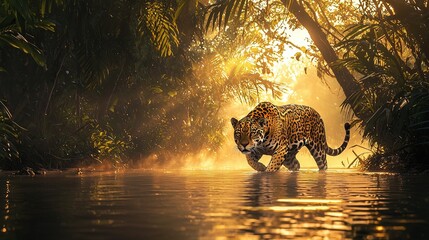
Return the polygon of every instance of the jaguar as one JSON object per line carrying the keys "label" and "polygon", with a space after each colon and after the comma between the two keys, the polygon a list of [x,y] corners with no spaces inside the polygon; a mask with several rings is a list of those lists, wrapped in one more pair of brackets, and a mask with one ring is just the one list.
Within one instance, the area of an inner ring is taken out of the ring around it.
{"label": "jaguar", "polygon": [[[256,107],[240,120],[231,117],[231,123],[234,129],[234,139],[238,149],[245,155],[248,163],[251,167],[257,171],[266,172],[274,172],[280,169],[282,165],[291,171],[299,171],[300,164],[296,157],[299,150],[303,147],[307,147],[317,164],[319,171],[324,171],[328,168],[326,159],[326,155],[336,156],[343,152],[349,142],[350,136],[350,123],[345,123],[344,127],[346,132],[344,140],[342,144],[339,148],[335,149],[330,148],[327,144],[324,124],[321,117],[318,112],[309,106],[293,104],[278,106],[268,102],[261,102]],[[259,161],[264,154],[273,156],[267,166]]]}

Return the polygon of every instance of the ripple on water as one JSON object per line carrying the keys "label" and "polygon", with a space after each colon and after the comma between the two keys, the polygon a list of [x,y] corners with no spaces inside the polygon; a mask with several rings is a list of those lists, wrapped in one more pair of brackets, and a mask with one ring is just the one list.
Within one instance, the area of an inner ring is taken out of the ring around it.
{"label": "ripple on water", "polygon": [[15,239],[39,237],[49,239],[307,239],[423,239],[429,236],[429,194],[425,188],[429,176],[404,176],[389,174],[365,174],[353,172],[329,171],[323,174],[313,171],[303,171],[298,173],[280,172],[276,174],[263,174],[251,172],[227,171],[189,171],[183,172],[141,171],[115,174],[96,174],[85,176],[39,176],[31,178],[0,175],[0,188],[2,213],[0,238]]}

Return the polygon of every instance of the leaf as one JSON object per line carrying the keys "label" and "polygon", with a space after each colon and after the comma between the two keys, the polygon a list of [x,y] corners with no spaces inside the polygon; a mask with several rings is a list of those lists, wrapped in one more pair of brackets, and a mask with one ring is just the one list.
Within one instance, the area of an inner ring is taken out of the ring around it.
{"label": "leaf", "polygon": [[[240,18],[240,16],[244,13],[246,19],[247,14],[248,4],[248,0],[225,0],[212,4],[209,8],[208,13],[209,15],[207,19],[206,25],[206,32],[211,24],[213,30],[217,24],[220,30],[223,26],[225,29],[232,16],[236,19]],[[223,20],[223,25],[221,24]]]}
{"label": "leaf", "polygon": [[[234,6],[235,5],[235,1],[230,1],[227,6],[226,9],[224,20],[225,21],[224,24],[224,28],[226,28],[229,18],[229,17]],[[234,13],[233,11],[232,13]]]}
{"label": "leaf", "polygon": [[[184,7],[187,3],[188,1],[192,1],[190,0],[180,0],[179,4],[178,5],[176,12],[175,10],[174,20],[177,21],[177,20],[181,13]],[[195,0],[191,0],[193,1]]]}
{"label": "leaf", "polygon": [[417,112],[412,114],[411,116],[416,117],[422,115],[429,114],[429,110],[424,110],[426,111]]}
{"label": "leaf", "polygon": [[0,35],[0,42],[2,41],[7,44],[20,50],[27,54],[30,54],[34,60],[37,64],[43,67],[46,67],[46,62],[45,58],[40,49],[39,49],[34,45],[28,42],[21,34],[17,33],[15,34],[17,35],[8,34],[4,34]]}
{"label": "leaf", "polygon": [[175,22],[175,18],[174,14],[171,9],[164,4],[160,2],[149,2],[145,4],[145,10],[142,15],[139,19],[138,28],[141,29],[148,29],[151,40],[156,49],[160,52],[162,57],[165,57],[173,55],[173,47],[176,46],[177,47],[179,43],[179,33],[178,28]]}
{"label": "leaf", "polygon": [[175,97],[177,95],[177,91],[169,91],[168,94],[170,97]]}
{"label": "leaf", "polygon": [[46,9],[46,0],[42,0],[40,7],[40,12],[42,17],[44,17]]}
{"label": "leaf", "polygon": [[244,8],[247,4],[246,5],[247,0],[238,0],[238,1],[240,4],[238,10],[238,14],[236,15],[240,16],[242,13]]}
{"label": "leaf", "polygon": [[348,34],[345,35],[345,39],[353,39],[364,32],[375,27],[377,25],[373,24],[353,24],[348,28],[344,31]]}
{"label": "leaf", "polygon": [[429,127],[423,127],[419,128],[415,128],[414,131],[424,131],[429,130]]}
{"label": "leaf", "polygon": [[34,27],[49,31],[54,32],[55,32],[55,30],[56,24],[54,22],[47,20],[43,19],[39,21],[34,24]]}
{"label": "leaf", "polygon": [[410,129],[411,128],[422,125],[429,125],[429,120],[425,121],[422,121],[409,125]]}
{"label": "leaf", "polygon": [[150,90],[152,90],[152,92],[158,94],[163,92],[163,90],[159,87],[154,87]]}
{"label": "leaf", "polygon": [[294,56],[297,61],[299,61],[302,55],[302,53],[301,52],[297,52],[297,54],[296,52]]}
{"label": "leaf", "polygon": [[209,26],[212,20],[215,13],[216,12],[212,11],[209,13],[208,21],[207,19],[206,25],[205,28],[207,32],[209,28]]}

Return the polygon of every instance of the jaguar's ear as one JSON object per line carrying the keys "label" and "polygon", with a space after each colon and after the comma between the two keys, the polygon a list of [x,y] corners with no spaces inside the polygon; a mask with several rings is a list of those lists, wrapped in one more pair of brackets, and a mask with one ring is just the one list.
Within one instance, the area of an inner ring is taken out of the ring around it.
{"label": "jaguar's ear", "polygon": [[238,120],[235,118],[231,118],[231,123],[234,128],[235,128],[236,124],[237,126]]}
{"label": "jaguar's ear", "polygon": [[267,119],[265,118],[259,118],[257,121],[260,126],[263,127],[266,123],[267,125]]}

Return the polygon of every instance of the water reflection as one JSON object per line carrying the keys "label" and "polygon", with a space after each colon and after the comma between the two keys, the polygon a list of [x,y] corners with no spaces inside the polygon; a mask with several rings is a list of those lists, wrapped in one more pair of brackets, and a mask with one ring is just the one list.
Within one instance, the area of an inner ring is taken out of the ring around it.
{"label": "water reflection", "polygon": [[328,172],[323,174],[313,171],[302,171],[297,173],[281,172],[274,174],[232,171],[186,172],[170,172],[141,171],[137,172],[100,174],[78,176],[63,175],[32,177],[0,175],[1,213],[0,225],[2,229],[0,239],[26,239],[36,237],[42,239],[387,239],[422,239],[429,235],[429,195],[425,188],[429,176],[406,176],[383,174],[365,174],[354,172]]}
{"label": "water reflection", "polygon": [[247,225],[248,229],[245,231],[250,231],[254,234],[268,239],[279,238],[307,238],[316,236],[321,237],[344,239],[350,228],[344,224],[344,221],[337,216],[327,216],[326,213],[331,212],[337,205],[341,204],[342,200],[338,198],[326,198],[328,187],[326,177],[328,175],[312,172],[306,173],[288,173],[270,174],[256,173],[250,176],[245,195],[248,200],[243,208],[244,219],[247,219],[242,223]]}
{"label": "water reflection", "polygon": [[[241,233],[257,236],[263,239],[307,239],[312,238],[343,239],[407,239],[413,236],[427,236],[428,230],[424,228],[428,226],[427,216],[410,208],[416,197],[421,198],[419,192],[404,190],[403,177],[398,175],[349,173],[345,172],[321,174],[314,172],[309,172],[269,174],[257,173],[251,175],[246,182],[242,196],[246,201],[239,207],[240,211],[233,216],[237,220],[236,225],[241,226]],[[427,199],[428,193],[422,194]],[[421,178],[416,175],[410,178]]]}
{"label": "water reflection", "polygon": [[8,180],[6,181],[5,182],[4,198],[4,202],[2,205],[5,207],[1,210],[3,211],[2,217],[3,215],[3,223],[1,228],[1,232],[4,233],[6,233],[10,227],[8,226],[9,214],[9,200],[10,188],[10,184]]}

